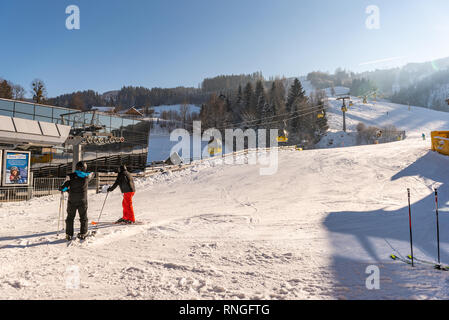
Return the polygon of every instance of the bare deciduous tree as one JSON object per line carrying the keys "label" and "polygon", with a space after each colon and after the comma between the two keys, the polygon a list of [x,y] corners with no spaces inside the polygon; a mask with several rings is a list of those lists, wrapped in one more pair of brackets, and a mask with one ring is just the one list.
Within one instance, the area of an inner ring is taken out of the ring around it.
{"label": "bare deciduous tree", "polygon": [[24,100],[26,92],[26,91],[22,86],[18,85],[13,85],[12,87],[12,91],[13,99],[18,100]]}

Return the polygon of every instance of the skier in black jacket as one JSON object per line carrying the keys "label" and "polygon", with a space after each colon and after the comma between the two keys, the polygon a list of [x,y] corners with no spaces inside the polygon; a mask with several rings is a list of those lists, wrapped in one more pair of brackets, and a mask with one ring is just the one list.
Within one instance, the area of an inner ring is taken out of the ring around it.
{"label": "skier in black jacket", "polygon": [[78,234],[78,238],[83,239],[87,237],[88,233],[88,219],[87,215],[88,203],[87,197],[88,185],[94,174],[87,172],[87,165],[80,161],[76,166],[76,172],[69,174],[69,179],[58,189],[62,192],[68,192],[69,194],[67,209],[66,230],[66,240],[73,240],[74,226],[74,221],[77,210],[79,214],[81,227],[80,228],[80,233]]}
{"label": "skier in black jacket", "polygon": [[125,165],[121,165],[119,169],[118,175],[116,180],[112,187],[108,188],[107,192],[111,192],[115,190],[119,186],[121,191],[124,195],[122,204],[123,208],[123,217],[116,222],[117,223],[132,224],[136,222],[133,208],[132,199],[136,191],[135,186],[132,175],[128,171]]}

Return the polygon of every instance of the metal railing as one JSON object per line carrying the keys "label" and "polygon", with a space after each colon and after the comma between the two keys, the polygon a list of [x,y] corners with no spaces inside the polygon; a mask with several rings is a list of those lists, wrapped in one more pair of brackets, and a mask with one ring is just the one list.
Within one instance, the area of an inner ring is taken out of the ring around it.
{"label": "metal railing", "polygon": [[42,197],[57,194],[59,193],[59,188],[64,182],[66,178],[34,178],[32,186],[24,186],[4,187],[0,187],[0,202],[11,202],[26,201],[31,199],[35,197]]}
{"label": "metal railing", "polygon": [[33,196],[33,187],[29,187],[25,186],[26,187],[16,187],[12,188],[8,187],[0,187],[0,202],[10,202],[25,201],[30,200]]}
{"label": "metal railing", "polygon": [[[126,164],[129,170],[134,171],[145,169],[147,161],[147,152],[140,152],[142,153],[130,154],[122,154],[103,157],[84,161],[87,164],[89,172],[105,172],[116,171],[121,164]],[[57,165],[32,168],[33,173],[35,177],[46,177],[50,176],[57,177],[64,177],[72,171],[72,162]]]}
{"label": "metal railing", "polygon": [[40,197],[52,195],[60,193],[59,192],[59,187],[64,183],[66,179],[64,178],[36,178],[34,179],[33,188],[33,197]]}

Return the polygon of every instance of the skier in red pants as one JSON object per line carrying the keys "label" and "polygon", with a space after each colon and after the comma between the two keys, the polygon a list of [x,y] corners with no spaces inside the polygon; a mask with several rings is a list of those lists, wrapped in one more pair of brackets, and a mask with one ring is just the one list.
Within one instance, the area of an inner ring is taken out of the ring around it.
{"label": "skier in red pants", "polygon": [[111,192],[115,190],[119,186],[121,191],[124,195],[122,204],[123,208],[123,217],[115,223],[133,224],[136,222],[133,208],[132,199],[135,193],[135,186],[132,175],[127,171],[126,165],[120,165],[119,172],[116,181],[112,187],[108,188],[107,192]]}

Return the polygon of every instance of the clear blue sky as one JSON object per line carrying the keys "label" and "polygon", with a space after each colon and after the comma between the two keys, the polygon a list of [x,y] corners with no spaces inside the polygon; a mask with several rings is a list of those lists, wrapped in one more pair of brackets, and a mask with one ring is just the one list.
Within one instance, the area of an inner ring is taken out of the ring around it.
{"label": "clear blue sky", "polygon": [[[97,0],[15,0],[0,2],[0,34],[2,43],[0,53],[0,76],[23,86],[28,90],[33,79],[40,78],[46,83],[49,96],[80,90],[91,89],[101,92],[118,89],[125,85],[141,85],[147,87],[197,86],[203,78],[223,74],[236,74],[262,71],[266,77],[279,75],[298,76],[316,70],[333,72],[337,67],[358,71],[449,56],[449,43],[447,39],[449,32],[449,0],[340,0]],[[72,4],[78,5],[81,12],[81,30],[70,31],[65,28],[65,8]],[[366,7],[373,4],[380,8],[381,30],[369,30],[365,27]],[[385,59],[384,63],[369,63]]]}

